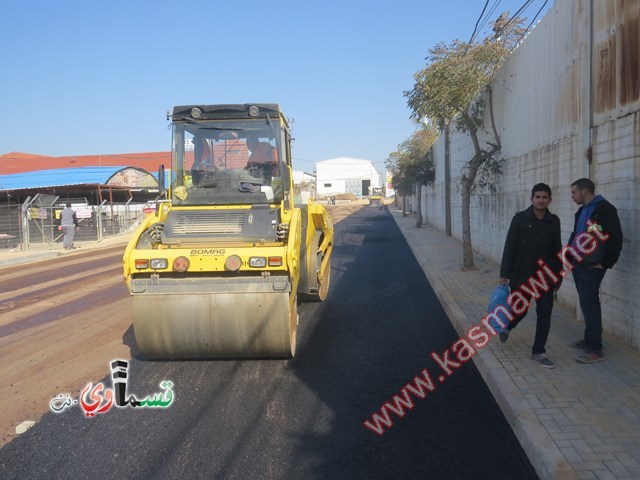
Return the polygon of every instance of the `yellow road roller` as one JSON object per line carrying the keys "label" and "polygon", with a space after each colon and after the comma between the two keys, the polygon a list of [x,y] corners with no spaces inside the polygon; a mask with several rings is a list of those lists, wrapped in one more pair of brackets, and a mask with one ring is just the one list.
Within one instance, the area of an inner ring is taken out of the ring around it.
{"label": "yellow road roller", "polygon": [[330,261],[333,244],[333,227],[325,209],[317,204],[294,205],[290,128],[278,104],[177,105],[170,115],[172,130],[172,163],[166,188],[164,167],[158,173],[161,195],[154,212],[146,216],[127,245],[123,259],[125,281],[131,293],[135,337],[140,353],[151,358],[291,358],[295,355],[298,318],[297,301],[322,301],[327,297],[330,281]]}
{"label": "yellow road roller", "polygon": [[380,206],[382,205],[383,201],[383,191],[382,187],[370,187],[369,205]]}

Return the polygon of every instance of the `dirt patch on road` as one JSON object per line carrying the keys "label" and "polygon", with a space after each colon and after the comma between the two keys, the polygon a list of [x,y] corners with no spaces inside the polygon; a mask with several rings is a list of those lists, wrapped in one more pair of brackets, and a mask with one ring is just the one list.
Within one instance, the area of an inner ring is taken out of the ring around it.
{"label": "dirt patch on road", "polygon": [[335,224],[364,207],[368,205],[368,202],[362,201],[348,203],[332,205],[324,205],[334,225]]}

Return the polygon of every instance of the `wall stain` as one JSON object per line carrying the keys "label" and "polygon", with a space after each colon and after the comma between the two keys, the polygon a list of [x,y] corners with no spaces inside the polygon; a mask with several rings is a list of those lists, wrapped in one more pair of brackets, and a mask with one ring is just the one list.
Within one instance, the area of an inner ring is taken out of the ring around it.
{"label": "wall stain", "polygon": [[596,66],[595,81],[596,82],[594,107],[597,114],[616,108],[616,63],[615,34],[594,48],[594,61],[597,62]]}
{"label": "wall stain", "polygon": [[639,46],[640,18],[637,11],[631,15],[625,16],[623,24],[620,31],[621,51],[620,80],[620,104],[623,106],[633,102],[640,98],[640,63],[639,58],[640,50]]}
{"label": "wall stain", "polygon": [[594,113],[598,114],[610,112],[616,116],[627,113],[629,108],[640,99],[640,2],[636,0],[619,0],[615,1],[594,2],[594,14],[595,39],[592,52],[593,78],[593,103]]}

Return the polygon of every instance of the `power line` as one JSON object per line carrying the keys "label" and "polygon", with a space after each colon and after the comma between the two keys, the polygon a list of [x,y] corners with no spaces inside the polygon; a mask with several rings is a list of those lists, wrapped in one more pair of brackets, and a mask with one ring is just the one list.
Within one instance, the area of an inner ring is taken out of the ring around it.
{"label": "power line", "polygon": [[523,33],[522,34],[519,40],[514,45],[509,53],[511,53],[522,40],[523,40],[533,24],[544,8],[548,2],[548,0],[545,0],[543,4],[538,11]]}
{"label": "power line", "polygon": [[482,30],[490,19],[491,19],[498,6],[500,5],[501,1],[502,0],[495,0],[493,5],[492,7],[487,14],[485,18],[481,24],[478,31],[482,31]]}
{"label": "power line", "polygon": [[[489,0],[486,0],[485,4],[480,15],[477,20],[472,34],[468,42],[469,45],[474,39],[477,33],[483,29],[501,2],[501,0],[495,0],[492,6],[485,17],[484,15],[489,4]],[[534,0],[526,0],[521,6],[513,15],[501,28],[503,30],[505,29],[518,18],[518,16],[526,11],[530,7]],[[525,31],[526,33],[549,1],[545,0],[542,6],[539,10],[530,24]]]}
{"label": "power line", "polygon": [[500,29],[504,31],[514,20],[518,18],[518,16],[528,8],[533,1],[534,0],[527,0],[520,8]]}
{"label": "power line", "polygon": [[533,19],[528,26],[523,35],[530,29],[532,25],[540,14],[548,2],[548,0],[545,0],[543,4],[536,14]]}
{"label": "power line", "polygon": [[481,13],[477,20],[475,25],[474,30],[467,44],[471,44],[476,33],[477,32],[479,23],[489,3],[489,0],[486,0],[485,4]]}

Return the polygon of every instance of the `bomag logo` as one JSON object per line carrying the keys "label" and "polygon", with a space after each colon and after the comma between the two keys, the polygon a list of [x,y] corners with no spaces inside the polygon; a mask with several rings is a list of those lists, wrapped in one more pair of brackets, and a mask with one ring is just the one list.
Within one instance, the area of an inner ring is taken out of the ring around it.
{"label": "bomag logo", "polygon": [[190,255],[215,256],[225,254],[225,249],[192,249],[190,253]]}

